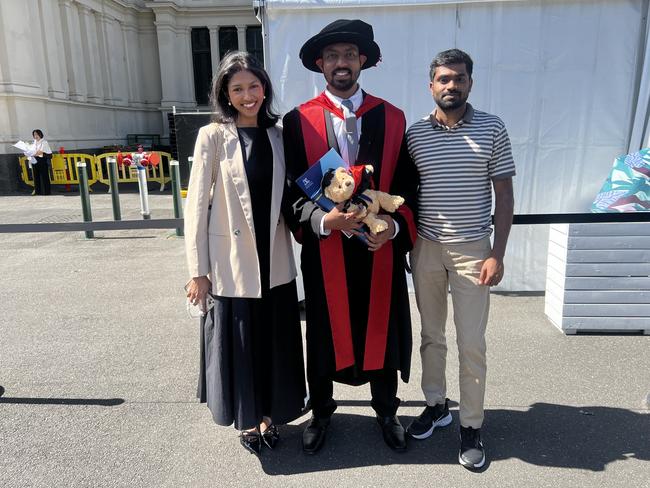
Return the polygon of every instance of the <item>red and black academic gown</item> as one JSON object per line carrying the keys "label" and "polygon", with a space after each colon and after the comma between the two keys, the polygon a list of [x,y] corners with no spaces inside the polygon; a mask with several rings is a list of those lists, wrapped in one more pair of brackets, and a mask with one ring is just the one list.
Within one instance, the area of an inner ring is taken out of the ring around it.
{"label": "red and black academic gown", "polygon": [[355,238],[347,238],[335,230],[327,237],[320,236],[319,227],[324,212],[309,200],[293,182],[329,149],[326,116],[344,117],[342,112],[323,94],[289,112],[283,119],[284,146],[289,188],[285,193],[285,213],[297,239],[302,243],[301,265],[306,298],[307,378],[326,377],[349,384],[362,384],[368,381],[372,371],[387,369],[400,370],[403,382],[409,379],[412,343],[409,301],[405,272],[405,254],[411,250],[416,236],[414,211],[417,198],[418,175],[405,145],[405,118],[403,112],[385,101],[364,93],[364,101],[356,113],[361,118],[362,126],[357,164],[370,164],[374,166],[373,181],[376,189],[405,197],[406,203],[391,216],[399,223],[400,231],[394,240],[389,241],[377,252],[371,252],[363,242]]}

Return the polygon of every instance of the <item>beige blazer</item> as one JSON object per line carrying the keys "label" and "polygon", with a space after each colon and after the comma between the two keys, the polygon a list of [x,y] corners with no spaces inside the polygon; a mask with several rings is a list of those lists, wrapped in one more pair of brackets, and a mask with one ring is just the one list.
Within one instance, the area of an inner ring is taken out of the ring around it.
{"label": "beige blazer", "polygon": [[[200,129],[197,137],[186,201],[184,226],[186,253],[190,277],[208,276],[212,283],[212,294],[229,297],[261,297],[260,269],[257,254],[250,194],[240,142],[235,125],[212,123]],[[273,153],[273,174],[270,216],[272,224],[270,238],[270,287],[289,283],[296,275],[290,235],[280,211],[285,179],[285,164],[281,128],[273,127],[267,130]],[[212,201],[211,212],[207,209]]]}

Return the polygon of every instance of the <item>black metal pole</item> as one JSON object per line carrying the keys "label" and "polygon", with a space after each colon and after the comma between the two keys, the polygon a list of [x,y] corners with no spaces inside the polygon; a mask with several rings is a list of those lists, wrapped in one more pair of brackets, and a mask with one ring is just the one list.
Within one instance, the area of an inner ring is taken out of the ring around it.
{"label": "black metal pole", "polygon": [[119,197],[118,181],[118,177],[117,162],[115,157],[108,157],[107,160],[110,187],[114,220],[118,221],[121,220],[121,213]]}
{"label": "black metal pole", "polygon": [[[86,165],[85,161],[79,161],[76,163],[78,176],[82,210],[84,222],[92,222],[92,215],[89,194],[88,178]],[[94,231],[85,231],[85,236],[88,240],[94,237]]]}
{"label": "black metal pole", "polygon": [[[183,217],[183,210],[182,203],[180,179],[179,162],[176,160],[171,160],[169,164],[170,166],[172,188],[174,212],[174,217],[178,219]],[[183,229],[182,227],[176,228],[176,236],[184,236]]]}

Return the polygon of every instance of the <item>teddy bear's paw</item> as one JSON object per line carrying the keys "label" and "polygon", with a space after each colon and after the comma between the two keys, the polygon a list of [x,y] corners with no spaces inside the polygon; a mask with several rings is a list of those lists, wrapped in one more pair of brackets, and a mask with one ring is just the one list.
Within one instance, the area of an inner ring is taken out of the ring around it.
{"label": "teddy bear's paw", "polygon": [[386,210],[391,213],[396,211],[404,202],[405,201],[403,197],[398,196],[394,196],[387,202],[386,203],[385,210]]}
{"label": "teddy bear's paw", "polygon": [[373,222],[370,226],[370,228],[373,234],[377,234],[387,230],[388,226],[388,225],[385,221],[378,219],[377,221]]}

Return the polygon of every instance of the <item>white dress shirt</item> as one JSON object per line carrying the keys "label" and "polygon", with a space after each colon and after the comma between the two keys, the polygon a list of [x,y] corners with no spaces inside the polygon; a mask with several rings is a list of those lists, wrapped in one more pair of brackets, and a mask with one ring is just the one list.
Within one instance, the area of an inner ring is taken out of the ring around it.
{"label": "white dress shirt", "polygon": [[[337,141],[340,150],[341,156],[349,165],[353,165],[356,161],[350,161],[345,126],[345,120],[335,116],[332,116],[333,128]],[[353,107],[353,111],[357,112],[363,101],[363,95],[360,86],[357,90],[349,99],[352,103]],[[341,109],[344,113],[348,110],[340,104],[344,99],[332,94],[327,90],[325,90],[325,94],[336,107]],[[357,120],[357,132],[361,140],[361,120],[360,116]]]}

